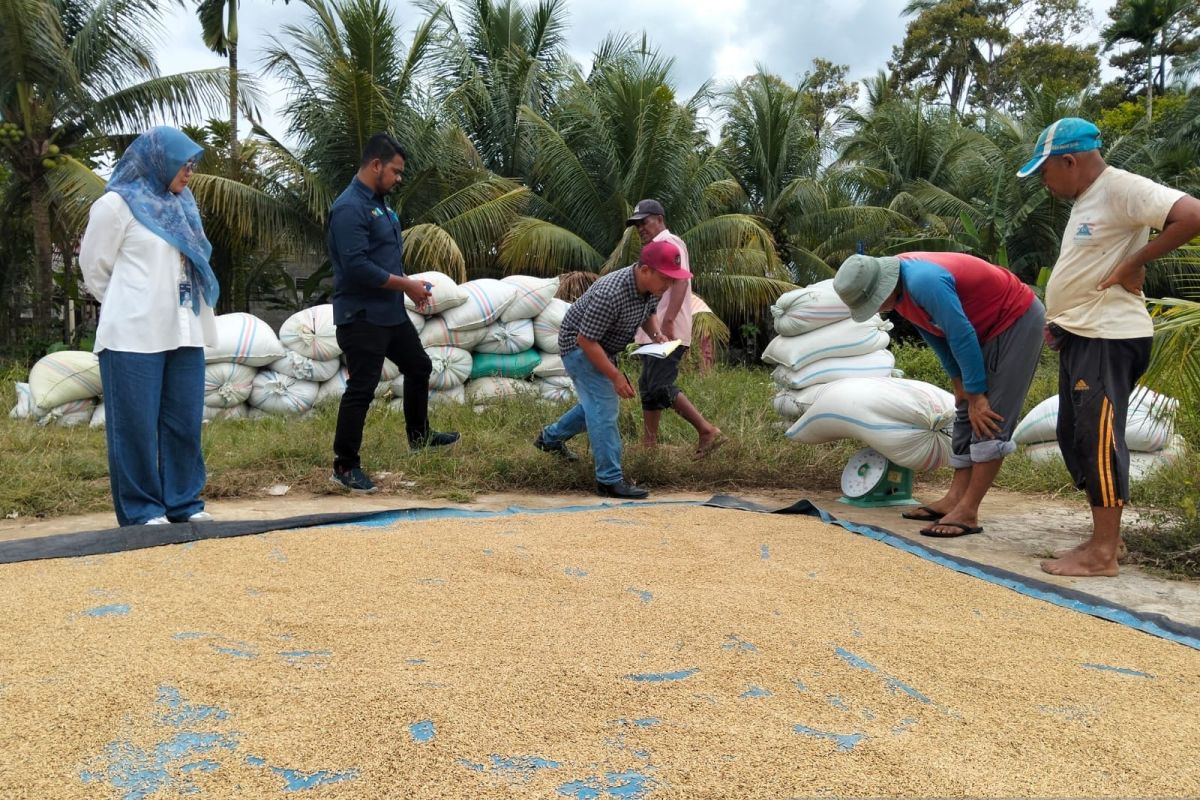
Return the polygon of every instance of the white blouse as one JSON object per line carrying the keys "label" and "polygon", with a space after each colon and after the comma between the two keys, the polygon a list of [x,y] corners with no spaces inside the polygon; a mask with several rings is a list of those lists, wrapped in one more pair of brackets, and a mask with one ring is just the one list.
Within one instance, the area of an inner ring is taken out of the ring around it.
{"label": "white blouse", "polygon": [[100,317],[93,351],[111,350],[146,353],[161,352],[184,347],[216,346],[217,338],[214,314],[201,295],[199,316],[193,312],[190,300],[185,306],[180,304],[180,284],[186,273],[181,252],[137,221],[121,196],[108,191],[91,207],[89,222],[80,246],[79,262],[86,287],[101,302]]}

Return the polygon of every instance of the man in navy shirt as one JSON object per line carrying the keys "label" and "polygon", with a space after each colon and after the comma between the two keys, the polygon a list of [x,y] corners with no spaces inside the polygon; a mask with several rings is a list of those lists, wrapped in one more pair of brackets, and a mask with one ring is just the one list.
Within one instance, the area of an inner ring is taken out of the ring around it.
{"label": "man in navy shirt", "polygon": [[401,182],[407,158],[406,150],[389,134],[379,132],[367,141],[356,177],[331,206],[327,246],[334,273],[333,311],[338,343],[344,353],[349,377],[340,405],[334,441],[334,470],[331,480],[339,486],[360,493],[373,493],[376,487],[360,466],[359,452],[366,415],[380,377],[385,357],[395,362],[404,377],[404,409],[409,449],[453,444],[460,434],[431,432],[428,422],[428,383],[433,367],[407,314],[404,299],[405,294],[421,308],[430,298],[429,286],[404,275],[401,228],[398,215],[383,200]]}

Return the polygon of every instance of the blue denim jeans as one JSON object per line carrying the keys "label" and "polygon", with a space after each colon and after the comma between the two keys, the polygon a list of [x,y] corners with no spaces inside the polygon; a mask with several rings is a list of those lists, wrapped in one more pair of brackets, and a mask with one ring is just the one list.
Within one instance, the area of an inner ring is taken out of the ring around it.
{"label": "blue denim jeans", "polygon": [[108,350],[98,353],[101,371],[110,480],[117,519],[121,526],[142,524],[152,518],[165,515],[172,521],[184,521],[205,507],[199,496],[207,480],[201,445],[205,364],[203,348],[188,347],[156,353],[142,353]]}
{"label": "blue denim jeans", "polygon": [[621,464],[622,447],[618,426],[619,398],[611,381],[595,368],[581,349],[577,348],[563,357],[563,364],[574,383],[578,403],[558,420],[543,430],[543,438],[547,443],[563,442],[586,430],[589,436],[597,482],[612,484],[624,480]]}

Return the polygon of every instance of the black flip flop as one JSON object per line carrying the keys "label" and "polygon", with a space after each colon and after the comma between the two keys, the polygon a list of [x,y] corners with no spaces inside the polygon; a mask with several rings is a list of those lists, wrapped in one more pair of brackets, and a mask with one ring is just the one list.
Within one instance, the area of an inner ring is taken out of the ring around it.
{"label": "black flip flop", "polygon": [[924,522],[938,522],[944,515],[927,506],[921,506],[911,511],[902,512],[901,516],[905,519]]}
{"label": "black flip flop", "polygon": [[[962,523],[954,522],[939,522],[937,525],[919,530],[919,535],[936,538],[954,538],[983,532],[983,527],[973,527]],[[935,531],[933,528],[938,526],[957,528],[959,532],[947,532]]]}

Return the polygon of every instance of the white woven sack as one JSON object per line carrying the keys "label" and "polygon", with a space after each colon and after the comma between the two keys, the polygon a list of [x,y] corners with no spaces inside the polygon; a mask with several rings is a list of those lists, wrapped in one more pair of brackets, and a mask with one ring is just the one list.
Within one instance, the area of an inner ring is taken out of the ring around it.
{"label": "white woven sack", "polygon": [[533,382],[540,392],[542,399],[553,402],[574,402],[576,398],[573,382],[570,377],[564,375],[537,379]]}
{"label": "white woven sack", "polygon": [[270,364],[266,368],[284,375],[302,380],[306,380],[321,383],[334,376],[341,367],[341,360],[336,357],[329,360],[319,361],[308,357],[296,351],[289,350],[284,357]]}
{"label": "white woven sack", "polygon": [[265,368],[256,375],[249,401],[251,406],[271,414],[288,416],[302,414],[310,410],[316,401],[320,386],[317,382],[300,380]]}
{"label": "white woven sack", "polygon": [[[333,377],[319,385],[315,404],[320,404],[329,401],[339,401],[344,394],[349,376],[347,368],[343,366]],[[390,390],[391,381],[400,376],[397,368],[395,377],[386,381],[382,380],[378,383],[374,392],[374,398],[380,398],[386,396]]]}
{"label": "white woven sack", "polygon": [[826,384],[816,384],[803,389],[783,389],[774,396],[772,403],[775,412],[781,417],[794,421],[804,414],[825,388]]}
{"label": "white woven sack", "polygon": [[215,408],[226,408],[243,404],[249,399],[257,372],[253,367],[232,362],[222,362],[205,365],[204,406]]}
{"label": "white woven sack", "polygon": [[442,318],[450,330],[462,330],[485,327],[498,320],[502,314],[517,296],[518,289],[513,285],[494,279],[479,279],[464,283],[460,287],[467,299],[460,305],[442,312]]}
{"label": "white woven sack", "polygon": [[471,348],[474,352],[511,355],[534,348],[534,325],[532,319],[520,319],[509,322],[498,322],[485,327],[482,339]]}
{"label": "white woven sack", "polygon": [[44,411],[33,402],[32,391],[28,383],[18,382],[14,385],[16,397],[16,402],[8,415],[12,418],[23,419],[30,418],[37,419],[44,415]]}
{"label": "white woven sack", "polygon": [[434,316],[426,319],[425,325],[419,333],[422,344],[425,349],[441,346],[452,346],[467,350],[471,350],[486,336],[487,328],[478,328],[466,330],[450,330],[441,316]]}
{"label": "white woven sack", "polygon": [[289,350],[300,354],[315,361],[327,361],[338,358],[342,351],[337,343],[332,304],[323,304],[296,312],[281,325],[279,335],[280,343]]}
{"label": "white woven sack", "polygon": [[458,306],[466,302],[467,297],[456,282],[449,276],[437,271],[429,271],[408,276],[415,280],[422,281],[433,285],[431,291],[432,297],[427,304],[418,310],[415,303],[405,294],[405,301],[406,309],[425,316],[430,316]]}
{"label": "white woven sack", "polygon": [[96,429],[104,429],[105,425],[105,408],[103,402],[99,402],[96,406],[89,422],[89,427]]}
{"label": "white woven sack", "polygon": [[406,308],[406,311],[408,318],[413,325],[417,333],[420,334],[423,330],[426,323],[426,317],[410,309]]}
{"label": "white woven sack", "polygon": [[528,381],[514,378],[496,377],[485,377],[468,381],[465,386],[467,399],[473,403],[483,403],[508,398],[536,395],[539,390]]}
{"label": "white woven sack", "polygon": [[[1182,438],[1175,434],[1165,448],[1154,452],[1129,451],[1129,476],[1132,483],[1144,480],[1161,467],[1176,463],[1184,456],[1186,444]],[[1043,463],[1053,460],[1062,461],[1062,455],[1057,442],[1044,442],[1025,446],[1024,452],[1032,461]]]}
{"label": "white woven sack", "polygon": [[465,350],[450,346],[442,346],[425,349],[432,362],[433,368],[429,383],[430,390],[445,390],[460,386],[467,381],[471,373],[473,362],[471,354]]}
{"label": "white woven sack", "polygon": [[502,283],[511,284],[517,288],[516,295],[511,303],[501,315],[500,321],[508,322],[535,318],[545,310],[554,298],[559,286],[558,278],[546,279],[523,275],[511,275],[502,279]]}
{"label": "white woven sack", "polygon": [[64,403],[49,409],[44,416],[38,419],[38,425],[43,426],[53,423],[61,427],[73,427],[89,424],[94,412],[97,402],[95,396]]}
{"label": "white woven sack", "polygon": [[864,354],[887,348],[890,342],[887,332],[894,326],[876,315],[861,324],[850,319],[839,321],[798,336],[778,336],[770,342],[761,357],[764,362],[797,369],[809,363],[828,358],[841,358]]}
{"label": "white woven sack", "polygon": [[241,420],[248,419],[250,409],[245,403],[226,408],[218,408],[205,406],[203,414],[203,422],[209,422],[215,420]]}
{"label": "white woven sack", "polygon": [[99,397],[103,393],[98,357],[94,353],[82,351],[60,351],[43,356],[31,369],[28,382],[32,393],[33,404],[43,409],[51,409],[73,401]]}
{"label": "white woven sack", "polygon": [[1126,443],[1131,450],[1146,451],[1156,451],[1168,446],[1174,434],[1174,416],[1179,404],[1177,399],[1156,393],[1146,387],[1136,387],[1130,397],[1126,425]]}
{"label": "white woven sack", "polygon": [[776,332],[783,336],[796,336],[850,317],[850,311],[833,288],[833,279],[828,279],[784,294],[770,308]]}
{"label": "white woven sack", "polygon": [[558,339],[562,321],[571,304],[555,297],[550,302],[545,310],[534,319],[534,331],[536,347],[540,352],[554,354],[559,353]]}
{"label": "white woven sack", "polygon": [[1017,444],[1033,444],[1056,441],[1056,430],[1059,402],[1058,396],[1054,395],[1038,403],[1018,424],[1014,431],[1012,439]]}
{"label": "white woven sack", "polygon": [[541,354],[541,360],[538,366],[534,368],[533,375],[537,378],[545,378],[566,376],[567,372],[563,363],[561,356],[557,354]]}
{"label": "white woven sack", "polygon": [[896,464],[918,470],[934,469],[948,463],[951,452],[951,440],[948,432],[954,421],[955,407],[953,395],[931,384],[905,379],[883,378],[852,378],[829,383],[805,413],[786,433],[789,437],[808,444],[817,444],[845,438],[855,439],[874,448]]}
{"label": "white woven sack", "polygon": [[466,401],[465,386],[461,384],[450,388],[442,390],[431,390],[429,393],[429,406],[442,405],[464,405]]}
{"label": "white woven sack", "polygon": [[889,350],[879,350],[870,353],[850,357],[821,359],[794,370],[779,366],[772,372],[772,377],[776,384],[787,389],[802,389],[809,386],[818,385],[849,378],[884,377],[893,377],[894,356]]}
{"label": "white woven sack", "polygon": [[205,359],[207,363],[231,361],[259,367],[267,365],[283,357],[286,351],[276,335],[268,324],[250,314],[238,312],[216,316],[215,320],[217,329],[217,346],[205,348]]}
{"label": "white woven sack", "polygon": [[[1178,400],[1154,392],[1144,387],[1137,387],[1131,395],[1126,420],[1125,442],[1130,450],[1152,452],[1163,448],[1170,440],[1174,432],[1174,412],[1178,405]],[[1020,422],[1014,432],[1013,440],[1019,444],[1032,444],[1057,441],[1056,429],[1059,406],[1059,395],[1054,395],[1036,405]]]}

